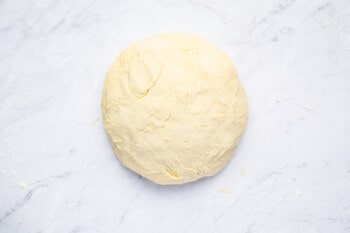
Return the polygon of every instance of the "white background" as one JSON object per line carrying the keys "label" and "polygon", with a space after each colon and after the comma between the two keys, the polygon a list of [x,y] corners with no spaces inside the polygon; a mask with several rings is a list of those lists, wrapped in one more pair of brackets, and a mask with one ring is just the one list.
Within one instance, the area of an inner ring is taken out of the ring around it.
{"label": "white background", "polygon": [[[346,0],[297,0],[203,1],[197,0],[159,1],[113,0],[49,1],[1,0],[0,5],[0,233],[82,232],[203,233],[277,233],[350,233],[350,2]],[[225,50],[235,63],[249,100],[249,120],[245,134],[229,165],[216,176],[180,186],[159,186],[124,168],[115,157],[103,129],[100,108],[100,101],[105,74],[116,56],[128,45],[153,34],[166,32],[185,32],[199,35]]]}

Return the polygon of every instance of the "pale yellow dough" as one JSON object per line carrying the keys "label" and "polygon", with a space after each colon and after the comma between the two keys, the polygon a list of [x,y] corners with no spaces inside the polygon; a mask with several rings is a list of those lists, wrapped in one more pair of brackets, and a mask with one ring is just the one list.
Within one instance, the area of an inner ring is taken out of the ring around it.
{"label": "pale yellow dough", "polygon": [[222,169],[229,161],[243,133],[247,119],[247,101],[245,93],[237,77],[236,71],[228,56],[222,51],[206,41],[196,36],[184,34],[160,34],[146,39],[130,46],[119,55],[111,67],[106,77],[102,99],[102,108],[105,129],[109,137],[116,155],[125,166],[158,184],[179,184],[194,181],[206,176],[212,176]]}

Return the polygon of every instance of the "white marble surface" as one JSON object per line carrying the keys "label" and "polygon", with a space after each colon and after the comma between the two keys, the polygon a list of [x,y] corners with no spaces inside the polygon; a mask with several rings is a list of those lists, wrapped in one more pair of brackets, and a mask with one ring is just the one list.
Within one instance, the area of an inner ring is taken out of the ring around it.
{"label": "white marble surface", "polygon": [[[0,5],[0,233],[86,232],[213,233],[269,233],[273,232],[332,233],[350,233],[350,4],[348,0],[225,1],[180,0],[136,1],[119,0],[101,1],[53,1],[1,0]],[[117,54],[130,43],[159,32],[187,32],[199,35],[216,44],[227,52],[235,63],[249,98],[250,117],[247,129],[239,147],[229,165],[216,176],[181,186],[161,186],[153,184],[121,166],[112,151],[102,126],[100,106],[101,92],[105,74]]]}

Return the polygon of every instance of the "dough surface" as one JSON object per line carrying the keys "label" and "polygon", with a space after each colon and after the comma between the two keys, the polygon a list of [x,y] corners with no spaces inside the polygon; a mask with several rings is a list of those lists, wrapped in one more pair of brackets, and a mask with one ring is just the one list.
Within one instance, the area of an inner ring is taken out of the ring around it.
{"label": "dough surface", "polygon": [[222,169],[229,161],[243,133],[246,124],[248,112],[246,95],[237,77],[236,71],[231,61],[224,52],[199,37],[186,34],[161,34],[150,37],[127,48],[119,55],[112,65],[106,77],[102,99],[102,109],[105,129],[118,159],[128,168],[158,184],[179,184],[194,181],[206,176],[212,176]]}

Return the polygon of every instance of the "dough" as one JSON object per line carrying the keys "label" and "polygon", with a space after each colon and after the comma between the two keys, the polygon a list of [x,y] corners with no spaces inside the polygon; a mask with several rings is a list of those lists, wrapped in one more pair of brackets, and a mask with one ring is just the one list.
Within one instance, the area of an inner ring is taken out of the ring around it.
{"label": "dough", "polygon": [[228,56],[222,51],[201,38],[192,35],[182,34],[160,34],[146,39],[131,46],[123,51],[114,62],[109,71],[105,81],[102,99],[102,109],[105,129],[109,137],[115,153],[123,165],[158,184],[178,184],[194,181],[206,176],[212,176],[222,169],[229,161],[243,133],[247,119],[247,101],[245,93],[237,77],[236,71]]}

